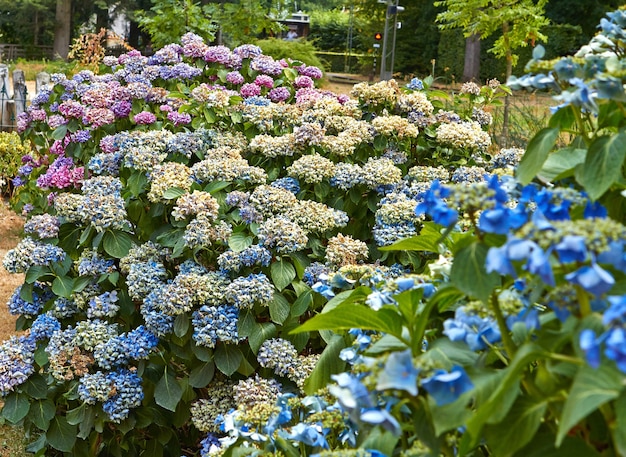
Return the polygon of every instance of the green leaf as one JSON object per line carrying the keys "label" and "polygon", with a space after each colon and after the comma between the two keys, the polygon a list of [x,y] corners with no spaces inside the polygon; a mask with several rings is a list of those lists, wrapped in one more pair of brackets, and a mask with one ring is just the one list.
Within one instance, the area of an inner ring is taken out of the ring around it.
{"label": "green leaf", "polygon": [[[519,348],[514,357],[507,368],[501,372],[502,378],[495,388],[489,392],[489,397],[477,408],[475,414],[466,422],[467,430],[460,447],[460,452],[462,456],[479,443],[483,426],[492,419],[496,412],[502,412],[502,406],[505,398],[512,398],[508,396],[512,390],[515,394],[513,398],[519,394],[518,384],[524,371],[528,368],[528,364],[545,356],[545,351],[540,347],[534,344],[529,343]],[[504,415],[508,412],[505,408]]]}
{"label": "green leaf", "polygon": [[2,408],[2,416],[11,423],[15,424],[22,420],[29,412],[30,405],[27,396],[15,392],[13,392],[5,398]]}
{"label": "green leaf", "polygon": [[32,403],[29,412],[28,417],[39,429],[44,431],[48,429],[51,420],[55,417],[56,411],[56,405],[49,399],[45,399],[43,400],[39,400]]}
{"label": "green leaf", "polygon": [[587,150],[570,147],[559,150],[549,155],[538,175],[548,181],[558,180],[573,175],[574,170],[577,166],[585,161]]}
{"label": "green leaf", "polygon": [[543,425],[530,443],[517,453],[517,455],[527,457],[601,457],[599,453],[589,447],[588,443],[579,438],[566,437],[561,445],[557,448],[554,442],[554,431]]}
{"label": "green leaf", "polygon": [[189,376],[189,385],[194,388],[203,388],[207,386],[213,378],[215,371],[215,364],[211,361],[197,366],[192,370]]}
{"label": "green leaf", "polygon": [[76,426],[70,425],[67,421],[64,416],[55,415],[46,434],[46,439],[51,446],[56,449],[63,452],[71,452],[77,437],[76,434]]}
{"label": "green leaf", "polygon": [[139,196],[143,192],[148,181],[146,174],[143,172],[133,172],[129,177],[127,181],[127,186],[133,196]]}
{"label": "green leaf", "polygon": [[187,332],[190,326],[190,320],[187,314],[183,313],[176,316],[174,323],[174,333],[177,337],[182,338]]}
{"label": "green leaf", "polygon": [[281,291],[291,283],[295,279],[296,275],[296,271],[293,265],[289,262],[281,258],[279,261],[272,263],[270,267],[271,271],[271,277],[274,284],[277,289]]}
{"label": "green leaf", "polygon": [[530,141],[517,169],[517,177],[522,184],[527,184],[538,174],[547,158],[549,153],[555,144],[560,132],[558,128],[544,128],[537,133]]}
{"label": "green leaf", "polygon": [[489,247],[483,244],[476,242],[462,249],[455,255],[450,274],[450,282],[462,292],[486,302],[494,288],[499,285],[501,280],[499,275],[495,272],[487,273],[485,267],[485,263]]}
{"label": "green leaf", "polygon": [[512,456],[520,449],[532,440],[541,425],[543,417],[547,408],[547,401],[543,399],[539,401],[535,401],[527,397],[519,397],[512,407],[505,419],[497,424],[493,425],[488,425],[485,429],[485,435],[486,439],[489,443],[489,449],[495,455],[505,457]]}
{"label": "green leaf", "polygon": [[615,409],[616,423],[613,432],[616,449],[618,455],[626,455],[626,433],[622,432],[626,429],[626,394],[623,393],[615,402]]}
{"label": "green leaf", "polygon": [[392,455],[400,437],[395,435],[392,431],[384,430],[380,427],[377,427],[368,434],[361,446],[363,449],[374,449],[385,455]]}
{"label": "green leaf", "polygon": [[248,341],[251,349],[256,355],[262,343],[268,339],[275,337],[277,333],[277,328],[275,324],[270,322],[264,322],[262,323],[255,323],[254,329],[248,337]]}
{"label": "green leaf", "polygon": [[68,129],[66,124],[64,124],[59,126],[52,132],[51,137],[55,140],[61,140],[66,136]]}
{"label": "green leaf", "polygon": [[213,358],[213,353],[211,349],[192,343],[191,347],[193,352],[197,359],[203,362],[208,362],[212,360]]}
{"label": "green leaf", "polygon": [[438,243],[441,239],[441,234],[436,234],[430,233],[426,235],[420,235],[404,239],[387,246],[379,247],[379,251],[417,251],[438,252]]}
{"label": "green leaf", "polygon": [[595,200],[602,196],[622,175],[622,169],[624,160],[626,156],[626,133],[621,131],[618,135],[606,135],[596,138],[589,147],[584,164],[578,168],[576,176],[579,183],[585,188],[591,199]]}
{"label": "green leaf", "polygon": [[66,416],[67,420],[70,425],[77,425],[81,423],[85,418],[85,414],[88,407],[87,403],[82,403],[81,405],[71,410],[67,411]]}
{"label": "green leaf", "polygon": [[172,200],[176,199],[181,196],[186,194],[188,192],[184,189],[176,187],[173,187],[168,189],[163,193],[163,198],[167,200]]}
{"label": "green leaf", "polygon": [[212,194],[224,189],[228,187],[231,183],[227,181],[213,181],[211,182],[205,186],[203,190]]}
{"label": "green leaf", "polygon": [[345,363],[338,357],[341,350],[348,346],[344,337],[340,335],[334,335],[323,351],[311,374],[305,383],[304,390],[307,394],[311,395],[320,389],[326,387],[331,380],[331,375],[340,373],[345,370]]}
{"label": "green leaf", "polygon": [[291,316],[298,317],[305,313],[313,302],[313,295],[311,290],[306,290],[297,298],[291,307]]}
{"label": "green leaf", "polygon": [[162,407],[170,411],[174,412],[178,404],[182,397],[183,390],[173,375],[169,374],[167,367],[165,371],[155,388],[154,397],[157,404]]}
{"label": "green leaf", "polygon": [[397,337],[401,337],[402,329],[401,321],[397,312],[385,308],[375,311],[367,306],[350,303],[345,303],[339,305],[331,310],[317,315],[310,319],[290,333],[299,333],[308,331],[323,330],[330,330],[337,331],[358,328],[366,330],[375,330],[391,334]]}
{"label": "green leaf", "polygon": [[106,253],[115,258],[119,259],[127,255],[133,243],[131,236],[125,232],[114,230],[110,230],[105,233],[103,239],[103,246]]}
{"label": "green leaf", "polygon": [[246,233],[233,233],[228,240],[228,245],[232,250],[236,252],[240,252],[252,245],[253,241],[253,237],[245,234]]}
{"label": "green leaf", "polygon": [[57,296],[66,298],[70,298],[74,288],[75,280],[76,279],[65,276],[61,276],[55,278],[52,284],[52,290]]}
{"label": "green leaf", "polygon": [[24,392],[28,394],[31,398],[36,399],[42,399],[47,398],[48,394],[48,386],[46,381],[44,377],[40,374],[32,374],[29,378],[22,386]]}
{"label": "green leaf", "polygon": [[618,398],[624,388],[623,375],[615,368],[607,364],[601,364],[599,368],[595,369],[587,365],[581,367],[575,377],[567,399],[563,408],[556,440],[557,447],[561,444],[565,436],[579,422],[608,401]]}
{"label": "green leaf", "polygon": [[30,267],[26,273],[25,278],[25,282],[32,284],[36,281],[42,277],[51,273],[50,269],[46,266],[40,266],[36,265]]}
{"label": "green leaf", "polygon": [[221,344],[215,349],[214,358],[215,364],[221,372],[228,376],[232,375],[239,367],[243,358],[241,351],[237,346],[226,344]]}
{"label": "green leaf", "polygon": [[287,299],[282,295],[278,293],[274,293],[273,297],[269,305],[269,310],[272,321],[278,324],[283,324],[289,316],[290,310],[290,305]]}

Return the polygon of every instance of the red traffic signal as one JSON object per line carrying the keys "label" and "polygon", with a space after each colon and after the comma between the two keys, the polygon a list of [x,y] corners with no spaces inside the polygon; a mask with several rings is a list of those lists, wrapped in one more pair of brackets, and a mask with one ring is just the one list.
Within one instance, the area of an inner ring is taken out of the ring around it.
{"label": "red traffic signal", "polygon": [[380,41],[383,37],[382,33],[378,32],[374,35],[375,40]]}

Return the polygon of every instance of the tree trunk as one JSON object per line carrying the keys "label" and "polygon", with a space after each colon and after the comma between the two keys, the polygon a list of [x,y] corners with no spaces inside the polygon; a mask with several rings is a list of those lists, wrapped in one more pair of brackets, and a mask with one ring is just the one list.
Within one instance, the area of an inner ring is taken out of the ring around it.
{"label": "tree trunk", "polygon": [[53,52],[56,57],[66,60],[69,52],[71,29],[71,22],[72,0],[56,0],[56,20],[54,41],[53,48]]}
{"label": "tree trunk", "polygon": [[474,81],[478,81],[480,73],[480,48],[481,50],[480,35],[474,34],[466,38],[465,48],[464,67],[462,80],[463,82]]}

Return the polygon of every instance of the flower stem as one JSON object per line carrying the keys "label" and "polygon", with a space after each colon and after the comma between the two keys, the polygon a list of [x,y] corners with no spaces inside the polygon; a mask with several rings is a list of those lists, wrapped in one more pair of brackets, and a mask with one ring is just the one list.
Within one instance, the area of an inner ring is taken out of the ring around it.
{"label": "flower stem", "polygon": [[588,294],[583,290],[580,286],[576,285],[575,288],[578,301],[581,315],[584,318],[592,313],[591,306]]}
{"label": "flower stem", "polygon": [[498,302],[497,294],[494,291],[491,295],[490,300],[491,307],[494,313],[500,331],[503,344],[508,356],[509,360],[512,359],[515,353],[515,345],[512,339],[503,314]]}

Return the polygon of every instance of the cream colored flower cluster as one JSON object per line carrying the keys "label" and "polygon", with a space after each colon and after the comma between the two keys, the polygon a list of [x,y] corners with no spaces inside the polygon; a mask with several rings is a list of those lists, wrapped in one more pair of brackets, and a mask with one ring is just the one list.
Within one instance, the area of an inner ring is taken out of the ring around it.
{"label": "cream colored flower cluster", "polygon": [[287,168],[287,174],[309,184],[318,183],[325,179],[329,179],[334,175],[335,169],[335,164],[330,160],[316,153],[315,154],[307,155],[301,157],[295,161],[292,165]]}
{"label": "cream colored flower cluster", "polygon": [[362,178],[364,183],[370,188],[374,189],[379,186],[398,184],[402,179],[402,170],[395,165],[391,159],[385,158],[369,158],[362,168]]}
{"label": "cream colored flower cluster", "polygon": [[392,79],[388,81],[381,81],[374,84],[370,84],[366,82],[356,84],[351,91],[350,95],[356,98],[365,105],[372,107],[388,105],[389,106],[393,106],[397,101],[399,93],[399,87],[396,81]]}
{"label": "cream colored flower cluster", "polygon": [[202,191],[196,190],[193,193],[180,196],[177,200],[172,212],[172,217],[176,220],[182,220],[198,214],[205,214],[210,219],[217,219],[219,208],[219,203],[210,193]]}
{"label": "cream colored flower cluster", "polygon": [[356,264],[366,260],[369,254],[367,244],[362,241],[354,239],[350,236],[339,233],[338,235],[329,239],[328,241],[325,258],[327,262],[327,264],[336,267],[341,267],[347,265]]}
{"label": "cream colored flower cluster", "polygon": [[463,149],[472,150],[485,151],[491,144],[491,139],[488,133],[483,130],[478,122],[470,121],[471,122],[449,123],[443,123],[438,126],[436,130],[437,141],[443,145],[455,147]]}
{"label": "cream colored flower cluster", "polygon": [[174,162],[168,162],[155,166],[150,174],[151,186],[147,196],[151,202],[167,202],[172,199],[165,198],[165,194],[168,189],[178,188],[188,192],[193,182],[192,175],[192,169],[183,164]]}
{"label": "cream colored flower cluster", "polygon": [[407,138],[415,138],[419,135],[419,131],[418,127],[407,119],[396,115],[389,115],[387,116],[379,116],[373,119],[371,123],[378,134],[388,136],[394,136],[401,140]]}
{"label": "cream colored flower cluster", "polygon": [[432,103],[428,99],[425,93],[415,91],[417,92],[404,93],[399,96],[396,106],[398,110],[405,113],[414,112],[418,112],[428,116],[432,114],[434,110]]}
{"label": "cream colored flower cluster", "polygon": [[300,150],[295,141],[295,135],[292,133],[288,133],[280,136],[273,136],[266,134],[260,134],[255,136],[250,142],[249,147],[251,152],[260,154],[266,157],[271,158],[282,156],[292,156]]}

